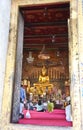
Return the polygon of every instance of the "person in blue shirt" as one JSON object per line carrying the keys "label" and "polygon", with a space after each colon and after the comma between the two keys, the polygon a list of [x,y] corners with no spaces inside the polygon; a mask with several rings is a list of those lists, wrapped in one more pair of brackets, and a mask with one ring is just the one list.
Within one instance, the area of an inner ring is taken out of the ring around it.
{"label": "person in blue shirt", "polygon": [[23,109],[24,109],[24,105],[26,102],[26,92],[23,85],[21,85],[20,90],[20,111],[19,118],[24,118]]}
{"label": "person in blue shirt", "polygon": [[26,98],[26,92],[23,86],[24,85],[21,85],[20,92],[20,98],[21,102],[25,102]]}

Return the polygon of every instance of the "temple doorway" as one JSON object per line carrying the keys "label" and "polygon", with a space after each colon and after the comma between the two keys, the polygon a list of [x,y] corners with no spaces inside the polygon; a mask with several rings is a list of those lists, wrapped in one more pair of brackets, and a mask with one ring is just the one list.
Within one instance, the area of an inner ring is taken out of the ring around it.
{"label": "temple doorway", "polygon": [[[70,16],[69,8],[70,8],[69,2],[65,3],[54,4],[38,5],[25,7],[21,7],[19,8],[20,12],[20,16],[22,20],[22,24],[21,29],[24,29],[23,36],[23,41],[22,45],[19,44],[17,50],[19,50],[21,46],[21,50],[23,53],[23,59],[21,54],[21,58],[20,63],[22,62],[22,68],[20,72],[20,77],[18,78],[19,73],[16,75],[15,80],[18,80],[15,82],[17,85],[17,81],[19,80],[19,84],[20,86],[22,80],[25,87],[27,95],[27,100],[30,100],[30,98],[36,99],[41,98],[48,100],[50,98],[54,100],[56,105],[55,108],[58,107],[59,109],[63,109],[64,105],[65,98],[70,95],[69,66],[69,58],[68,37],[68,25],[67,20],[68,20]],[[42,72],[43,67],[45,67],[46,71],[45,78],[42,79],[47,80],[45,83],[41,82],[40,77],[43,77]],[[16,106],[14,106],[13,113],[16,113]],[[15,119],[16,121],[16,116],[13,116],[13,120]],[[17,54],[17,58],[19,56],[18,52]],[[19,36],[20,38],[18,39],[22,38],[21,36]],[[19,30],[18,33],[20,34]],[[55,14],[55,15],[52,14],[56,13]],[[16,101],[15,101],[15,102],[19,103]],[[18,63],[19,65],[19,60]],[[19,105],[18,108],[19,110]],[[18,121],[18,116],[17,119]]]}

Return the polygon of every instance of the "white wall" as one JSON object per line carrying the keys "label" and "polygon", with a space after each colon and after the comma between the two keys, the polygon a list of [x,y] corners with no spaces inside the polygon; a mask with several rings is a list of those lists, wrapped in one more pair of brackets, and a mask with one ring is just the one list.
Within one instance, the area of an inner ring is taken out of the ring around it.
{"label": "white wall", "polygon": [[1,0],[0,3],[0,112],[1,114],[1,109],[2,99],[3,93],[4,79],[5,70],[6,56],[8,44],[8,40],[9,30],[10,16],[11,1],[12,0]]}

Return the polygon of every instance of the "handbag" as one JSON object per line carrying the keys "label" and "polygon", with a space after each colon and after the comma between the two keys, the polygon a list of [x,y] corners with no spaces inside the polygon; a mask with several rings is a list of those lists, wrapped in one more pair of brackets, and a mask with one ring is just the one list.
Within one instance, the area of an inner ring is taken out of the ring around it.
{"label": "handbag", "polygon": [[26,118],[31,118],[31,113],[30,115],[29,109],[26,113],[26,117],[25,115]]}

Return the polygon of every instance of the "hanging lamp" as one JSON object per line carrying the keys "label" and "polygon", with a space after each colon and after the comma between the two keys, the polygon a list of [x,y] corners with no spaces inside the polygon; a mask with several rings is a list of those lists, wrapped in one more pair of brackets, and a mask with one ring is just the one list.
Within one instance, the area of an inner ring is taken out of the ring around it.
{"label": "hanging lamp", "polygon": [[43,45],[43,47],[38,56],[39,59],[45,60],[50,59],[50,55],[46,52],[45,45]]}
{"label": "hanging lamp", "polygon": [[34,61],[34,57],[32,57],[32,52],[30,50],[29,55],[29,56],[30,57],[26,58],[28,63],[32,63]]}

